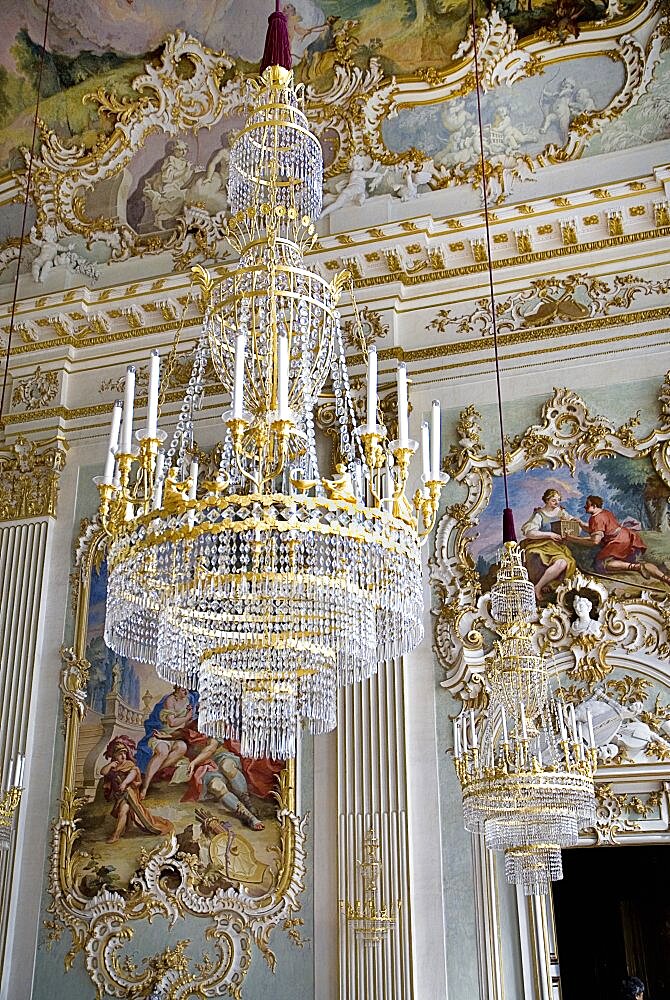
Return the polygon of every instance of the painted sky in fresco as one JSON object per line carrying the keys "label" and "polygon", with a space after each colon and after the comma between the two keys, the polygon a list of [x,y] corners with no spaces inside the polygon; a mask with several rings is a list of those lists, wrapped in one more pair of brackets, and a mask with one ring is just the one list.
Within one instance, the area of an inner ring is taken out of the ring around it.
{"label": "painted sky in fresco", "polygon": [[[600,56],[591,58],[578,58],[551,68],[547,73],[519,81],[513,88],[499,88],[482,96],[482,111],[485,150],[489,157],[519,153],[536,154],[550,142],[561,145],[566,141],[570,122],[577,114],[604,109],[624,84],[624,70],[621,64]],[[400,151],[414,145],[432,156],[437,166],[471,165],[480,158],[476,95],[472,94],[430,107],[404,109],[383,123],[383,134],[389,148]]]}
{"label": "painted sky in fresco", "polygon": [[[48,49],[72,57],[85,50],[98,54],[113,51],[121,55],[142,55],[156,48],[167,35],[179,29],[186,30],[214,49],[223,49],[234,55],[253,61],[258,60],[262,50],[268,15],[275,5],[263,0],[200,0],[183,3],[178,0],[107,0],[104,4],[97,0],[52,0],[49,24]],[[10,52],[15,36],[21,28],[26,29],[34,41],[42,40],[46,0],[2,0],[3,31],[0,35],[0,62],[9,66],[13,60]],[[304,29],[324,21],[323,11],[310,0],[296,0]]]}

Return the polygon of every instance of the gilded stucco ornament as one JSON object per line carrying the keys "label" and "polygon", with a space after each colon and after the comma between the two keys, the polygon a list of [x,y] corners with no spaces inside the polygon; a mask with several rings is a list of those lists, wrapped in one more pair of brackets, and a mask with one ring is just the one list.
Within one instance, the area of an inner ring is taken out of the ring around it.
{"label": "gilded stucco ornament", "polygon": [[[437,600],[435,609],[434,648],[446,675],[442,684],[453,696],[469,702],[485,687],[487,633],[492,627],[488,604],[472,552],[481,518],[491,499],[494,478],[501,475],[501,456],[487,455],[482,444],[478,412],[471,406],[462,412],[457,429],[459,439],[445,460],[453,480],[465,489],[465,498],[447,508],[436,529],[434,554],[431,563],[431,578]],[[556,672],[564,672],[566,684],[577,684],[583,699],[593,696],[597,687],[609,681],[618,666],[632,661],[653,674],[669,656],[670,596],[658,577],[636,575],[626,590],[612,589],[603,575],[593,576],[578,569],[564,579],[550,601],[541,605],[538,641],[553,655]],[[568,470],[574,476],[578,464],[613,456],[648,462],[648,483],[659,485],[649,492],[649,501],[662,518],[670,493],[669,424],[666,411],[667,375],[660,401],[661,424],[639,440],[634,433],[640,421],[637,415],[618,427],[607,418],[592,413],[585,402],[572,389],[556,389],[543,408],[540,424],[532,425],[507,444],[507,467],[510,475],[535,469]],[[574,606],[576,594],[589,600],[593,619],[578,622]],[[659,735],[661,749],[667,736]]]}
{"label": "gilded stucco ornament", "polygon": [[660,835],[666,834],[670,826],[670,818],[667,781],[661,782],[658,788],[645,792],[615,791],[612,781],[596,783],[596,822],[593,828],[585,832],[583,839],[595,846],[616,846],[626,842],[639,843],[656,839]]}
{"label": "gilded stucco ornament", "polygon": [[[55,822],[49,884],[52,899],[46,924],[48,940],[58,940],[66,930],[73,940],[64,962],[69,969],[80,953],[99,998],[106,997],[187,1000],[225,995],[241,999],[244,979],[252,961],[252,945],[256,945],[272,969],[276,960],[268,942],[271,930],[282,927],[293,942],[300,944],[298,916],[305,875],[305,820],[295,814],[295,771],[292,762],[281,772],[275,796],[280,834],[274,882],[259,895],[251,893],[239,880],[220,887],[228,835],[213,823],[209,864],[181,848],[174,833],[138,854],[138,867],[124,892],[102,885],[92,892],[89,879],[96,862],[80,847],[82,801],[77,795],[76,769],[79,734],[86,710],[90,663],[85,656],[91,576],[104,557],[104,535],[96,521],[85,521],[76,548],[76,611],[72,646],[63,648],[60,687],[63,700],[65,752],[59,814]],[[198,919],[198,944],[182,937],[160,952],[137,960],[133,942],[142,922],[162,918],[177,936],[182,918]],[[118,676],[112,694],[118,692]]]}
{"label": "gilded stucco ornament", "polygon": [[[644,298],[657,298],[661,301],[670,293],[670,278],[654,280],[630,273],[606,277],[596,277],[583,272],[575,272],[558,278],[553,276],[532,279],[527,287],[496,301],[496,324],[499,335],[510,334],[519,329],[538,329],[551,325],[554,330],[562,324],[570,324],[619,315],[629,315],[633,304]],[[485,337],[492,336],[492,319],[490,298],[481,298],[467,312],[457,313],[451,308],[440,308],[425,329],[443,335],[452,330],[461,335],[473,334]]]}
{"label": "gilded stucco ornament", "polygon": [[12,393],[12,406],[19,406],[28,411],[45,408],[56,396],[58,391],[59,373],[55,370],[42,371],[41,367],[38,365],[33,374],[27,378],[16,381]]}
{"label": "gilded stucco ornament", "polygon": [[33,442],[20,433],[12,443],[0,447],[0,521],[9,521],[48,516],[56,517],[59,477],[65,465],[67,446],[64,441]]}

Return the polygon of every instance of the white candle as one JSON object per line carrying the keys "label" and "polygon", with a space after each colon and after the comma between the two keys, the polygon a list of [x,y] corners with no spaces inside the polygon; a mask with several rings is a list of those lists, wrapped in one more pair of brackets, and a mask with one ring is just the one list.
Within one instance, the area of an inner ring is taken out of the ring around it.
{"label": "white candle", "polygon": [[588,727],[590,744],[592,748],[596,747],[592,720],[592,716],[590,710],[587,710],[587,723]]}
{"label": "white candle", "polygon": [[24,755],[19,755],[19,762],[20,768],[19,766],[18,786],[21,787],[23,783],[23,779],[25,766],[25,761],[26,759]]}
{"label": "white candle", "polygon": [[460,743],[459,722],[458,718],[453,719],[454,746],[454,754],[456,758],[460,757],[461,753]]}
{"label": "white candle", "polygon": [[521,726],[522,738],[525,739],[527,738],[527,734],[526,719],[525,710],[523,702],[520,702],[520,714]]}
{"label": "white candle", "polygon": [[16,763],[13,783],[13,787],[20,787],[23,769],[23,763],[24,759],[22,755],[19,753]]}
{"label": "white candle", "polygon": [[188,498],[191,500],[196,500],[197,491],[199,466],[198,460],[194,458],[191,462],[190,471],[190,485]]}
{"label": "white candle", "polygon": [[121,400],[116,400],[112,409],[111,423],[108,444],[108,448],[104,467],[103,482],[108,485],[111,485],[113,481],[115,457],[119,441],[119,436],[123,404]]}
{"label": "white candle", "polygon": [[563,707],[560,702],[557,702],[556,705],[557,714],[560,730],[561,741],[565,742],[567,739],[567,733],[564,720]]}
{"label": "white candle", "polygon": [[369,431],[375,432],[377,425],[377,360],[377,352],[376,347],[372,346],[368,352],[367,389],[367,424]]}
{"label": "white candle", "polygon": [[430,481],[430,454],[429,431],[429,427],[428,423],[424,421],[421,425],[421,442],[423,479],[424,483]]}
{"label": "white candle", "polygon": [[127,367],[125,386],[123,413],[123,421],[121,435],[121,454],[130,454],[132,449],[132,432],[134,403],[135,381],[135,367],[131,365]]}
{"label": "white candle", "polygon": [[435,400],[432,402],[431,423],[431,467],[430,471],[432,480],[437,481],[440,475],[441,428],[440,407],[439,401]]}
{"label": "white candle", "polygon": [[475,724],[475,714],[473,709],[470,709],[470,719],[472,738],[472,747],[477,748],[478,744],[477,740],[477,736]]}
{"label": "white candle", "polygon": [[289,392],[289,352],[288,337],[285,335],[280,335],[278,339],[278,415],[280,420],[285,420],[289,419],[289,406],[288,402]]}
{"label": "white candle", "polygon": [[501,715],[503,734],[503,740],[505,744],[509,742],[507,725],[506,714],[504,706],[501,706]]}
{"label": "white candle", "polygon": [[577,738],[577,730],[575,714],[574,705],[570,704],[569,709],[570,720],[570,724],[572,729],[573,738],[576,742]]}
{"label": "white candle", "polygon": [[362,501],[364,500],[363,487],[363,475],[361,462],[357,459],[355,466],[355,473],[356,491],[358,498]]}
{"label": "white candle", "polygon": [[165,460],[165,453],[163,449],[158,449],[156,459],[154,474],[153,508],[158,510],[162,504],[163,484],[163,475]]}
{"label": "white candle", "polygon": [[244,366],[247,337],[245,332],[239,332],[236,338],[234,370],[233,403],[233,415],[234,419],[240,419],[243,413],[244,399]]}
{"label": "white candle", "polygon": [[157,430],[158,404],[160,373],[160,358],[158,350],[153,350],[150,355],[149,368],[148,404],[147,405],[147,436],[155,439]]}
{"label": "white candle", "polygon": [[408,438],[408,400],[407,371],[405,363],[399,363],[397,371],[397,395],[398,417],[398,444],[403,448],[407,446]]}

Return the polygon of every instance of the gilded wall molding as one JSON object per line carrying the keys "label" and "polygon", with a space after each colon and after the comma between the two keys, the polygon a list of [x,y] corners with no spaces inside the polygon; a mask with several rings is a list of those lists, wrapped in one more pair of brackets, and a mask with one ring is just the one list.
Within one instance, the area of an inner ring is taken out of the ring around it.
{"label": "gilded wall molding", "polygon": [[[60,688],[63,702],[65,753],[59,813],[54,827],[49,886],[52,899],[46,924],[49,940],[58,940],[65,931],[73,941],[64,961],[68,970],[80,953],[98,996],[188,1000],[225,994],[241,1000],[243,983],[252,959],[252,945],[256,946],[273,970],[276,960],[269,944],[269,934],[279,925],[296,944],[300,944],[300,895],[304,889],[306,820],[295,814],[295,770],[293,761],[281,770],[274,798],[279,837],[275,858],[257,887],[258,860],[254,862],[247,843],[210,801],[194,811],[207,834],[187,830],[154,836],[152,846],[140,848],[135,869],[127,883],[108,867],[101,866],[98,845],[81,846],[93,834],[82,813],[86,803],[93,807],[89,761],[98,751],[79,744],[90,707],[95,666],[87,647],[89,610],[93,574],[99,574],[104,561],[104,536],[96,521],[84,521],[77,545],[73,592],[76,604],[73,645],[62,649]],[[111,738],[128,742],[128,734],[141,727],[142,711],[136,712],[124,702],[122,667],[117,663],[112,671],[112,685],[107,694],[101,746]],[[137,962],[131,943],[142,922],[161,917],[177,935],[185,917],[197,921],[197,942],[184,937],[161,952]],[[158,825],[161,818],[137,805],[141,822]],[[206,861],[196,847],[195,836],[210,847]],[[248,885],[240,873],[245,864],[249,866]]]}
{"label": "gilded wall molding", "polygon": [[47,516],[56,517],[60,473],[64,470],[67,447],[64,441],[33,442],[20,433],[11,443],[0,446],[0,521],[9,521],[29,519]]}

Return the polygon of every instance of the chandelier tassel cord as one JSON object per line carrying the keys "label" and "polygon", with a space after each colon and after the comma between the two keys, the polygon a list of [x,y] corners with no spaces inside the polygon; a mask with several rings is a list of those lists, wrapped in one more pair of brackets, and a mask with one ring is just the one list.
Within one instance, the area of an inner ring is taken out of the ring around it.
{"label": "chandelier tassel cord", "polygon": [[260,66],[261,75],[269,66],[280,66],[288,70],[292,69],[292,56],[288,31],[288,23],[286,15],[281,9],[280,0],[276,0],[276,7],[274,12],[269,16],[264,51]]}
{"label": "chandelier tassel cord", "polygon": [[[411,459],[420,446],[409,438],[406,367],[398,365],[398,435],[391,441],[378,406],[377,355],[373,347],[368,354],[367,420],[359,427],[348,380],[338,304],[351,275],[345,271],[328,281],[304,259],[314,242],[322,202],[323,154],[302,107],[302,88],[294,85],[284,13],[270,14],[262,74],[251,95],[252,109],[230,152],[228,243],[239,258],[235,267],[215,276],[197,264],[192,273],[204,300],[203,330],[174,430],[165,450],[159,352],[150,354],[146,423],[136,432],[134,416],[135,370],[128,367],[123,400],[114,404],[104,471],[96,480],[100,495],[100,521],[109,538],[105,641],[116,653],[154,664],[163,680],[198,692],[199,730],[215,738],[240,740],[243,757],[294,757],[299,724],[315,735],[330,731],[336,725],[337,687],[371,677],[380,663],[411,651],[423,636],[423,592],[420,550],[433,528],[446,475],[441,471],[439,402],[433,403],[432,426],[422,429],[424,476],[414,495],[406,495]],[[195,430],[209,364],[230,403],[221,415],[224,432],[219,468],[206,476]],[[324,475],[317,445],[314,409],[329,378],[342,453],[332,472]],[[174,366],[174,351],[166,365],[168,377]]]}
{"label": "chandelier tassel cord", "polygon": [[481,88],[477,40],[476,0],[471,0],[471,20],[473,36],[474,67],[478,128],[480,147],[480,159],[481,179],[485,226],[489,290],[491,310],[498,415],[501,446],[501,458],[505,505],[502,524],[503,542],[517,541],[513,513],[509,499],[507,465],[505,450],[505,439],[500,366],[496,310],[492,260],[492,252],[486,170],[486,164],[481,99]]}
{"label": "chandelier tassel cord", "polygon": [[27,212],[30,198],[33,166],[39,118],[39,111],[43,70],[45,60],[51,0],[47,0],[45,15],[43,38],[38,67],[35,110],[33,121],[30,155],[28,166],[20,232],[16,271],[13,289],[7,344],[0,399],[0,422],[4,413],[6,390],[8,382],[11,348],[14,330],[16,309],[27,218]]}
{"label": "chandelier tassel cord", "polygon": [[454,761],[462,792],[465,827],[483,836],[487,848],[504,853],[506,878],[530,896],[548,893],[551,882],[562,878],[561,849],[577,844],[580,828],[594,823],[596,806],[594,780],[597,764],[597,751],[590,714],[578,721],[573,704],[567,704],[561,687],[553,696],[549,685],[549,671],[544,655],[538,650],[536,593],[523,562],[521,547],[517,544],[509,499],[486,174],[480,74],[478,62],[475,0],[471,0],[472,27],[483,197],[505,505],[503,516],[503,543],[495,583],[491,589],[489,611],[498,637],[486,659],[487,706],[480,712],[464,708],[454,722]]}

